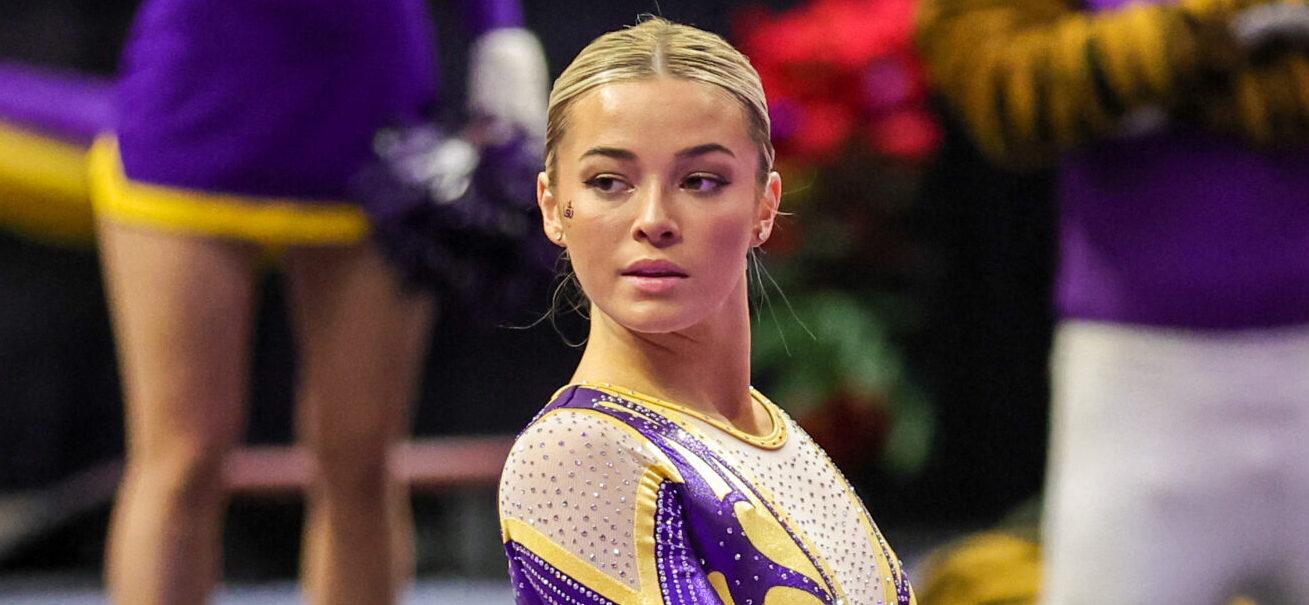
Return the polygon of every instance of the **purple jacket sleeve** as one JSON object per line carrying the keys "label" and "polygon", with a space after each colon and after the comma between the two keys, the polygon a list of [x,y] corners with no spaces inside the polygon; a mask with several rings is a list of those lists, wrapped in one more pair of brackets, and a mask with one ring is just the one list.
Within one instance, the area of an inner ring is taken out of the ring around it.
{"label": "purple jacket sleeve", "polygon": [[459,4],[463,14],[466,28],[475,37],[496,29],[516,27],[522,27],[524,23],[522,8],[519,0],[460,0]]}

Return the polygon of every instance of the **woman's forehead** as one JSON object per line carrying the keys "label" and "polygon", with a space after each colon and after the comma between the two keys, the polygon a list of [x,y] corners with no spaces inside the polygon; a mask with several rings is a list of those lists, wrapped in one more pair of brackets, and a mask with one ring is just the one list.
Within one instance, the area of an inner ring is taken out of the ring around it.
{"label": "woman's forehead", "polygon": [[660,77],[647,79],[623,81],[602,85],[580,97],[571,109],[570,124],[563,143],[575,152],[570,154],[575,158],[592,146],[660,149],[666,147],[715,143],[736,151],[738,155],[752,147],[745,110],[731,94],[715,85],[681,78]]}

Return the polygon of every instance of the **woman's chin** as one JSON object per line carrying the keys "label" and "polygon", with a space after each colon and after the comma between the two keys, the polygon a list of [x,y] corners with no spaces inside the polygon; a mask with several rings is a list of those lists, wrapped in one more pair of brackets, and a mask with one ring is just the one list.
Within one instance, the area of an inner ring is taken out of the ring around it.
{"label": "woman's chin", "polygon": [[669,333],[685,329],[695,324],[702,318],[692,310],[683,305],[671,303],[667,301],[642,301],[625,304],[618,313],[607,313],[615,322],[627,329],[638,333],[655,334]]}

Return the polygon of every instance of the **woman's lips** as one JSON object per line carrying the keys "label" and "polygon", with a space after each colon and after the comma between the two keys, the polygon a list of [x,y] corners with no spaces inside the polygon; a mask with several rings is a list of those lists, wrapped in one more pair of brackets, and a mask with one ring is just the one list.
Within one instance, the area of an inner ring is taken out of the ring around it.
{"label": "woman's lips", "polygon": [[630,274],[625,274],[624,279],[634,286],[638,291],[648,294],[664,294],[678,285],[686,276],[675,276],[671,275],[661,276]]}
{"label": "woman's lips", "polygon": [[639,291],[648,294],[660,294],[668,292],[689,276],[680,267],[673,263],[666,261],[657,261],[649,260],[635,262],[622,272],[623,279],[629,283]]}

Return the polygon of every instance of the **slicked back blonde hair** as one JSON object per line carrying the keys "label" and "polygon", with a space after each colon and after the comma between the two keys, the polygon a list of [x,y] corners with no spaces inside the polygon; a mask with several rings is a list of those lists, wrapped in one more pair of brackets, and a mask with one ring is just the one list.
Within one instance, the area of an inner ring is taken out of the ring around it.
{"label": "slicked back blonde hair", "polygon": [[693,27],[674,23],[658,17],[648,17],[635,26],[607,33],[588,44],[556,80],[549,98],[547,131],[545,140],[546,166],[551,186],[555,183],[556,151],[568,127],[569,110],[584,94],[606,84],[665,76],[702,82],[716,86],[728,93],[741,104],[746,116],[749,135],[759,148],[761,158],[759,176],[762,183],[772,168],[775,155],[770,133],[771,127],[765,95],[759,76],[746,57],[719,36]]}

